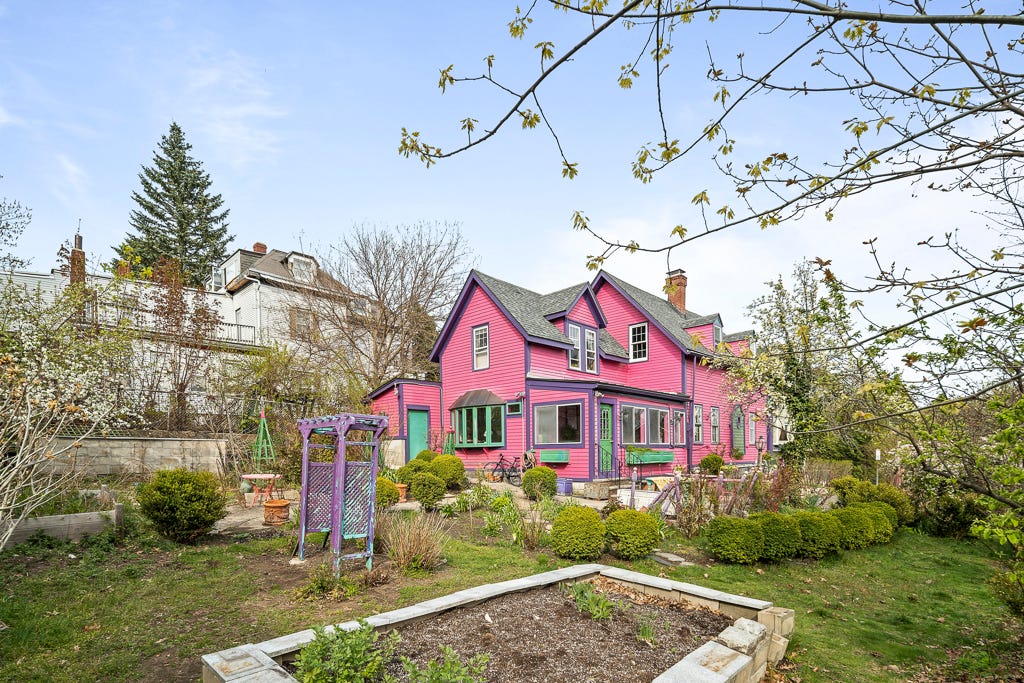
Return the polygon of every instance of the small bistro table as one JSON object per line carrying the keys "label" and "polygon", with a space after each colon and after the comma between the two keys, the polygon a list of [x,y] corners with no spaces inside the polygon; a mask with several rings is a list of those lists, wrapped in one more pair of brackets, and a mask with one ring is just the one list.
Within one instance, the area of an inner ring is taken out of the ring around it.
{"label": "small bistro table", "polygon": [[[278,474],[264,473],[257,473],[255,474],[246,474],[241,476],[242,479],[250,482],[253,487],[254,492],[252,501],[248,508],[254,507],[258,501],[264,501],[273,499],[274,490],[276,486],[276,482],[282,475]],[[281,493],[279,487],[277,492]]]}

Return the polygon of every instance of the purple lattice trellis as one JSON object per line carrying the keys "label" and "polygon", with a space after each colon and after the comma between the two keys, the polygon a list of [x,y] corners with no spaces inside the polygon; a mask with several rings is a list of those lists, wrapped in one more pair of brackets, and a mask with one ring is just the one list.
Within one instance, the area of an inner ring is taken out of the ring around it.
{"label": "purple lattice trellis", "polygon": [[[330,532],[335,576],[339,574],[341,560],[366,558],[367,569],[372,567],[374,521],[379,440],[388,425],[388,419],[383,416],[341,414],[329,416],[299,420],[298,427],[303,439],[302,482],[298,552],[300,559],[304,558],[306,532]],[[364,551],[342,555],[341,547],[343,539],[365,539]],[[348,460],[345,452],[349,446],[369,448],[369,461]],[[310,449],[325,449],[333,452],[333,462],[310,462]],[[328,443],[315,443],[310,440],[315,434]],[[355,434],[361,434],[360,440],[349,440]]]}

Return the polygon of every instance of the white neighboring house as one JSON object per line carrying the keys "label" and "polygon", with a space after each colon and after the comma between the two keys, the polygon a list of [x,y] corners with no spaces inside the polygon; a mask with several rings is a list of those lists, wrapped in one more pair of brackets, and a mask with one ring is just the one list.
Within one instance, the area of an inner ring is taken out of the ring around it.
{"label": "white neighboring house", "polygon": [[[255,243],[252,249],[238,249],[215,270],[207,282],[205,298],[221,319],[204,348],[207,364],[236,362],[255,349],[276,343],[295,347],[295,340],[309,331],[311,320],[308,309],[300,305],[302,291],[313,291],[311,284],[318,273],[319,265],[314,257],[298,252],[269,251],[263,243]],[[160,369],[167,354],[167,342],[154,315],[146,310],[151,286],[145,282],[133,282],[128,286],[138,288],[131,294],[141,303],[130,307],[104,303],[89,307],[85,313],[87,320],[97,324],[114,324],[127,317],[141,334],[136,366],[140,371],[128,383],[139,390],[165,392],[169,387]],[[112,283],[114,277],[103,274],[86,274],[82,237],[76,234],[67,272],[55,268],[48,273],[17,271],[6,274],[8,280],[29,290],[42,292],[44,299],[51,299],[72,282],[84,282],[98,290]],[[210,389],[205,374],[191,384],[188,390],[200,400]],[[189,295],[199,291],[190,288]]]}

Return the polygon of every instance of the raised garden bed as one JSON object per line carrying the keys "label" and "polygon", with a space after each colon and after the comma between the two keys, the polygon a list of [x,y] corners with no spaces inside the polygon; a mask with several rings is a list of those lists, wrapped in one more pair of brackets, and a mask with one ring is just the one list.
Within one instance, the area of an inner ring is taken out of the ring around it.
{"label": "raised garden bed", "polygon": [[[397,610],[365,618],[377,630],[399,629],[411,656],[426,661],[437,656],[437,645],[486,646],[481,649],[459,649],[465,656],[486,650],[494,657],[488,668],[488,681],[531,680],[525,676],[544,660],[552,661],[555,673],[536,679],[546,681],[574,681],[593,677],[577,667],[588,662],[601,664],[596,679],[607,680],[614,647],[632,648],[623,661],[633,664],[624,675],[628,680],[681,681],[695,680],[749,683],[762,680],[768,662],[777,662],[784,654],[793,626],[793,613],[767,602],[598,564],[587,564],[462,591]],[[627,608],[634,618],[650,619],[656,603],[659,617],[654,617],[655,637],[668,641],[672,627],[657,623],[669,609],[672,623],[685,623],[690,639],[707,640],[687,655],[679,643],[666,647],[667,657],[655,662],[647,644],[636,641],[636,624],[620,614],[626,631],[616,632],[605,622],[595,622],[599,641],[575,644],[578,635],[564,635],[551,651],[540,651],[541,641],[552,640],[540,631],[559,617],[558,609],[565,606],[558,585],[593,579],[613,599],[633,604]],[[238,683],[272,680],[293,680],[281,663],[289,662],[315,636],[310,629],[278,638],[203,656],[203,682],[232,681]],[[534,635],[533,647],[511,642],[500,629],[499,622],[512,620],[513,616],[524,619]],[[539,615],[541,605],[553,599],[553,609]],[[351,630],[359,625],[354,621],[332,627]],[[711,627],[711,632],[700,634],[698,628]],[[680,621],[688,614],[693,622]],[[646,675],[637,672],[649,665]],[[715,637],[715,630],[727,624]]]}

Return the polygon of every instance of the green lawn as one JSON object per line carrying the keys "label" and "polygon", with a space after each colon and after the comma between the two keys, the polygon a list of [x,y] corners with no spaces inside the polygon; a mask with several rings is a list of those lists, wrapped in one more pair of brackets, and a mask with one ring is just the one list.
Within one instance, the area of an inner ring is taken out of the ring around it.
{"label": "green lawn", "polygon": [[[97,542],[93,547],[21,548],[0,555],[0,620],[10,627],[0,632],[0,680],[39,681],[126,680],[195,680],[199,675],[199,655],[241,643],[256,642],[318,624],[335,622],[424,600],[470,586],[549,570],[564,563],[543,552],[531,552],[469,534],[449,542],[446,567],[436,573],[396,574],[385,585],[363,590],[343,602],[301,601],[294,596],[310,568],[288,566],[292,539],[278,538],[182,547],[145,539],[119,547]],[[647,560],[623,566],[765,599],[797,611],[796,633],[789,651],[795,663],[784,673],[802,681],[894,681],[925,673],[925,666],[941,665],[967,679],[994,671],[1019,644],[1020,630],[982,583],[991,572],[986,552],[979,544],[936,539],[904,530],[893,543],[817,563],[751,567],[712,565],[671,570]]]}

